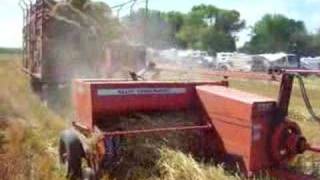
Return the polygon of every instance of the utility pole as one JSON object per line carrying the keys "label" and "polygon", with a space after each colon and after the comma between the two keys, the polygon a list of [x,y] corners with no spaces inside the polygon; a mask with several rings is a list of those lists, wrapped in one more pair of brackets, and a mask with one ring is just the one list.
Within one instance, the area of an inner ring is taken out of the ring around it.
{"label": "utility pole", "polygon": [[148,13],[149,9],[148,11],[149,0],[146,0],[145,8],[146,12],[145,16],[146,15],[147,18],[148,16],[149,11]]}
{"label": "utility pole", "polygon": [[145,3],[145,10],[144,25],[144,44],[147,45],[148,29],[148,20],[149,10],[148,8],[149,4],[149,0],[146,0]]}

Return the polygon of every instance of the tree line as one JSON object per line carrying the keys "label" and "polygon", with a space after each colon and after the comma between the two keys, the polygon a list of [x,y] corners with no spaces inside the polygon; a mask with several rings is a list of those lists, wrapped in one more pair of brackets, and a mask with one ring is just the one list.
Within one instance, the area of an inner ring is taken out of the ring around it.
{"label": "tree line", "polygon": [[[111,8],[103,2],[95,3],[91,15],[99,24],[104,32],[105,39],[109,41],[127,36],[128,39],[156,48],[168,48],[173,47],[185,49],[188,48],[204,50],[213,55],[218,52],[232,52],[237,50],[236,45],[238,38],[238,33],[243,30],[246,26],[245,20],[241,19],[241,14],[236,10],[230,10],[222,9],[212,5],[205,5],[203,4],[195,6],[187,13],[183,13],[175,11],[163,12],[156,10],[149,10],[146,16],[146,9],[139,9],[122,18],[122,24],[115,19],[110,20]],[[242,52],[254,54],[279,52],[296,53],[307,56],[316,56],[320,55],[320,31],[316,33],[309,33],[306,29],[304,22],[292,19],[280,14],[267,14],[251,27],[251,39],[240,48],[238,50]],[[86,6],[94,4],[89,0],[67,0],[72,5],[82,12]]]}
{"label": "tree line", "polygon": [[[146,17],[145,9],[140,9],[123,18],[123,23],[131,30],[131,35],[136,41],[145,43],[146,45],[158,48],[167,48],[173,46],[179,48],[190,48],[208,51],[211,55],[217,52],[231,52],[236,50],[237,33],[247,27],[239,12],[235,10],[228,10],[219,8],[212,5],[202,5],[194,6],[189,13],[183,13],[174,11],[168,12],[163,12],[151,9]],[[251,28],[251,39],[247,42],[239,50],[243,52],[255,54],[260,53],[270,53],[282,51],[289,53],[298,53],[302,55],[315,56],[320,54],[320,32],[312,34],[307,32],[304,22],[292,19],[280,14],[271,15],[267,13],[262,19],[257,22]]]}
{"label": "tree line", "polygon": [[0,47],[0,54],[17,54],[21,53],[21,49],[17,48],[4,48]]}

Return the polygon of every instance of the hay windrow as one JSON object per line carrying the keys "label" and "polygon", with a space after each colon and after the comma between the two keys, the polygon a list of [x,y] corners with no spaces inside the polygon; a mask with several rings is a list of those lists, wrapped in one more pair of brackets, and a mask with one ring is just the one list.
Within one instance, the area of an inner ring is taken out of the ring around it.
{"label": "hay windrow", "polygon": [[[230,179],[233,175],[224,172],[222,167],[218,167],[213,161],[207,161],[212,163],[206,164],[201,162],[201,157],[197,157],[193,152],[200,137],[197,131],[193,132],[187,131],[189,132],[176,132],[145,135],[139,135],[132,137],[127,137],[121,144],[121,157],[113,166],[106,170],[106,176],[118,179],[131,179],[135,180],[146,179],[188,179],[192,180],[196,179],[201,180],[209,179],[219,172],[219,179]],[[169,112],[165,113],[139,114],[134,114],[127,117],[122,117],[116,120],[117,124],[113,124],[114,128],[110,128],[109,131],[120,128],[124,130],[147,129],[154,127],[171,127],[177,125],[192,125],[198,123],[197,115],[191,112]],[[216,171],[213,170],[217,167]]]}

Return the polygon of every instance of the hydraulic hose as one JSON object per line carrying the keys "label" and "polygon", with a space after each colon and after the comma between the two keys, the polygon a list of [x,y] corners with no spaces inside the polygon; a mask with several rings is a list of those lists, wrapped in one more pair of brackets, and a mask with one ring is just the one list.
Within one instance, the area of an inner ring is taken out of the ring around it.
{"label": "hydraulic hose", "polygon": [[295,74],[295,75],[297,78],[299,83],[300,89],[304,102],[309,113],[315,121],[316,120],[319,124],[320,122],[320,118],[315,112],[310,102],[310,100],[307,94],[307,93],[304,83],[302,76],[298,74]]}

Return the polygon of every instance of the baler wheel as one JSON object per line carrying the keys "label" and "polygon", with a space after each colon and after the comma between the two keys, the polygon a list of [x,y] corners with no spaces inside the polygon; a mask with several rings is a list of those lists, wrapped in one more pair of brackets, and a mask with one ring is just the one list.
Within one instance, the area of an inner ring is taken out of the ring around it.
{"label": "baler wheel", "polygon": [[272,137],[271,152],[274,159],[275,160],[280,164],[285,163],[292,159],[295,155],[299,153],[300,149],[296,149],[295,145],[297,143],[289,144],[288,145],[288,141],[292,136],[300,138],[302,134],[300,129],[298,125],[295,123],[290,121],[286,121],[280,125],[275,131]]}
{"label": "baler wheel", "polygon": [[38,94],[41,94],[42,92],[42,88],[43,84],[38,78],[32,77],[31,77],[30,81],[30,85],[33,91],[34,92]]}
{"label": "baler wheel", "polygon": [[60,137],[59,149],[59,153],[60,163],[64,165],[67,171],[67,178],[72,180],[81,179],[82,177],[82,158],[84,158],[84,151],[81,143],[80,140],[74,131],[70,129],[63,131]]}

